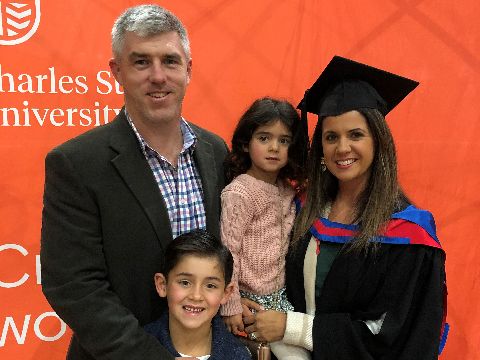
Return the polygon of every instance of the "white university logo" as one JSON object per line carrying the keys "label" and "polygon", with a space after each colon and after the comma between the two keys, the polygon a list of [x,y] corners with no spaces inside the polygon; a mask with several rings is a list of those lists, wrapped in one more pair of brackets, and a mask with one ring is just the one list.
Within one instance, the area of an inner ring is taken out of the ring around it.
{"label": "white university logo", "polygon": [[37,31],[40,21],[40,0],[22,0],[14,1],[0,0],[0,45],[16,45],[26,41]]}

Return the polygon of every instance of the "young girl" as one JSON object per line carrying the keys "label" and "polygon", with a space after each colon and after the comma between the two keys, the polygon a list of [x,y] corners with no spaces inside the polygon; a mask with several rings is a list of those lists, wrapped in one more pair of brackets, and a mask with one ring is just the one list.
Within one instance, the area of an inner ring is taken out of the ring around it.
{"label": "young girl", "polygon": [[[234,258],[233,293],[230,299],[220,310],[231,333],[238,334],[243,331],[241,297],[248,298],[263,306],[264,309],[272,309],[284,312],[293,311],[293,306],[288,302],[284,288],[285,280],[285,256],[288,250],[290,235],[295,215],[293,200],[296,186],[301,183],[300,179],[301,169],[299,163],[304,152],[300,131],[300,119],[294,107],[289,102],[268,98],[262,98],[254,102],[241,118],[235,130],[232,141],[232,150],[226,161],[227,182],[232,181],[223,191],[221,197],[222,206],[221,233],[222,240],[229,248]],[[305,349],[289,346],[279,341],[271,344],[272,351],[280,359],[310,359],[309,353]],[[256,340],[255,332],[250,338]]]}

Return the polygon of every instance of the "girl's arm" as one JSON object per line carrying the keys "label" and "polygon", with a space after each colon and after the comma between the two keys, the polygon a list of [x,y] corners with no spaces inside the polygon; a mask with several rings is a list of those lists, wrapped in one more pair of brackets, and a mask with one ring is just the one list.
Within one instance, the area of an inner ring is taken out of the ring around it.
{"label": "girl's arm", "polygon": [[234,287],[231,297],[221,309],[221,315],[229,317],[236,316],[233,318],[227,318],[227,325],[230,327],[237,326],[239,331],[243,331],[243,324],[241,321],[242,307],[240,301],[240,296],[238,284],[238,280],[242,259],[242,249],[245,230],[252,220],[252,205],[247,196],[242,192],[231,190],[225,190],[221,196],[222,209],[221,218],[221,241],[228,247],[232,254],[234,261],[234,268],[232,280]]}

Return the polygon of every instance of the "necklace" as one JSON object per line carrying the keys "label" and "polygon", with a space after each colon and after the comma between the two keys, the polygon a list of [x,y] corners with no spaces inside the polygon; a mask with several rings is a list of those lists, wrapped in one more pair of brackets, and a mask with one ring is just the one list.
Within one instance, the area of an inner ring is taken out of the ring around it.
{"label": "necklace", "polygon": [[344,206],[338,205],[335,201],[334,203],[329,205],[328,208],[328,219],[332,221],[345,224],[349,224],[352,223],[354,216],[354,212],[352,208]]}

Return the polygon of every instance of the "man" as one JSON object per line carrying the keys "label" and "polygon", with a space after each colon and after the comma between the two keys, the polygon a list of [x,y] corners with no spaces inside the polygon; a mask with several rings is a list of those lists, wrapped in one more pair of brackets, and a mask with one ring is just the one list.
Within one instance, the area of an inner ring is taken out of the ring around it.
{"label": "man", "polygon": [[124,87],[125,107],[110,124],[92,130],[55,148],[47,155],[41,247],[42,277],[43,292],[53,308],[74,332],[66,359],[101,359],[156,360],[173,358],[157,341],[142,329],[143,325],[157,319],[166,306],[155,293],[153,275],[163,263],[165,246],[175,237],[196,228],[204,228],[217,236],[219,232],[219,195],[224,183],[222,162],[227,152],[226,144],[218,137],[185,121],[181,115],[182,103],[191,75],[192,64],[187,34],[182,24],[173,14],[158,6],[144,5],[129,9],[116,20],[112,32],[112,46],[114,58],[109,63],[116,80]]}

